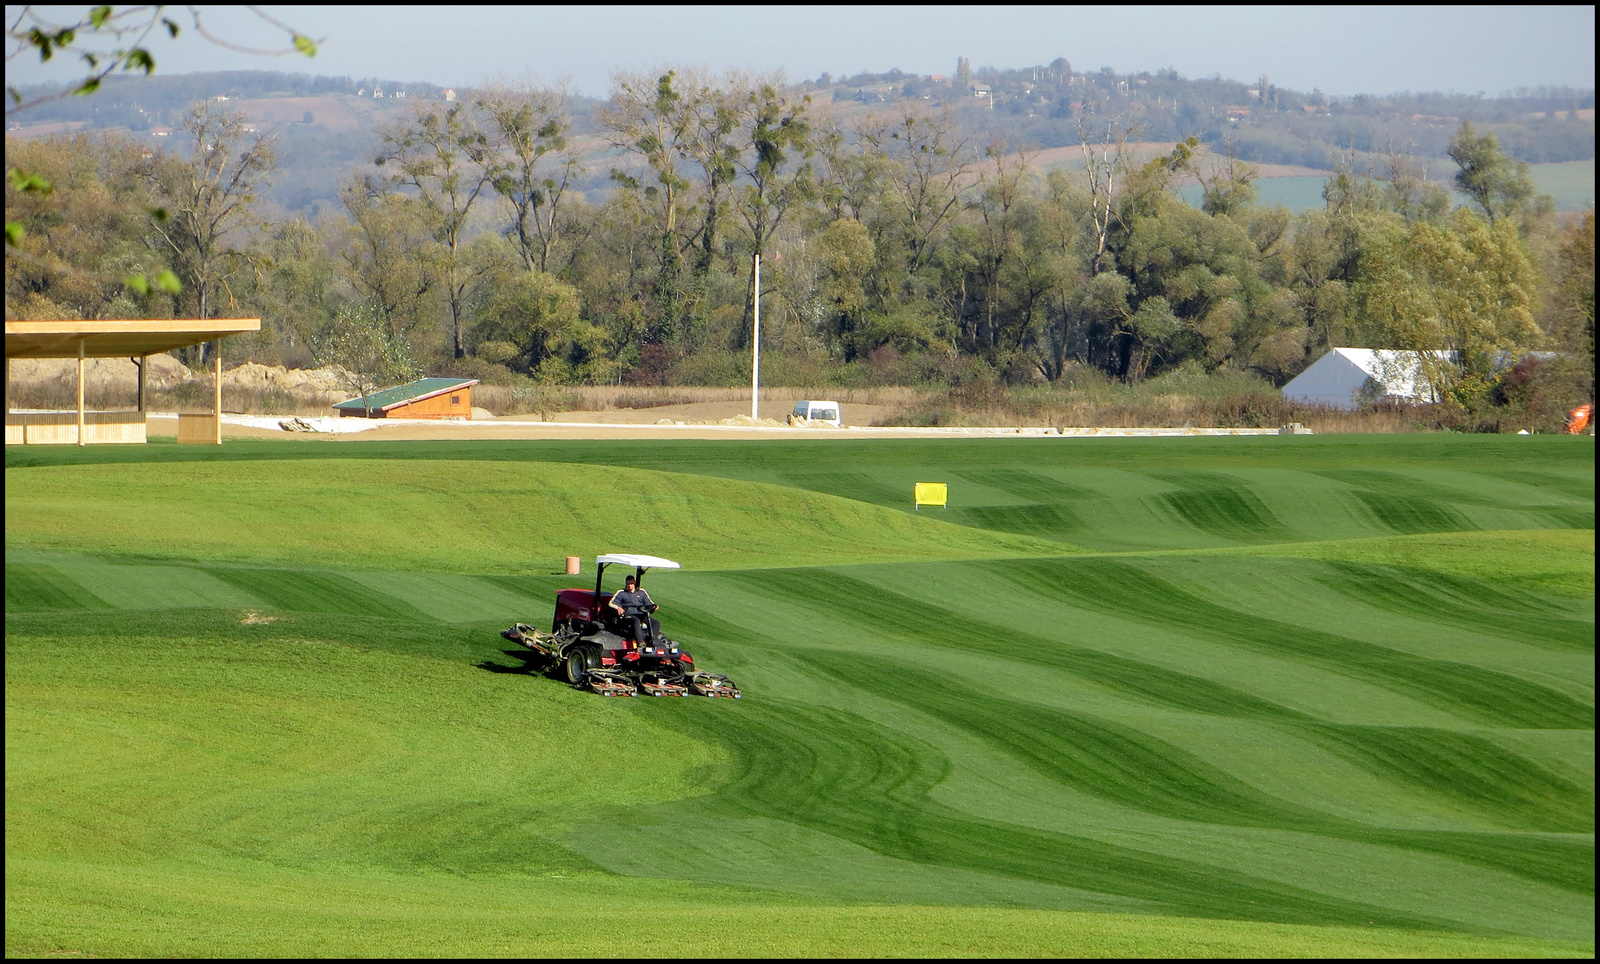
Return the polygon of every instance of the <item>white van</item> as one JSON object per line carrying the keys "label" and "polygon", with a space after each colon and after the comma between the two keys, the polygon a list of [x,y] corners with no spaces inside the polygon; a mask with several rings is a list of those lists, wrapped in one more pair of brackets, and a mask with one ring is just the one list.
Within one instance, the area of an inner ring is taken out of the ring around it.
{"label": "white van", "polygon": [[792,415],[796,418],[828,423],[835,427],[841,427],[840,406],[836,401],[820,400],[803,400],[796,403]]}

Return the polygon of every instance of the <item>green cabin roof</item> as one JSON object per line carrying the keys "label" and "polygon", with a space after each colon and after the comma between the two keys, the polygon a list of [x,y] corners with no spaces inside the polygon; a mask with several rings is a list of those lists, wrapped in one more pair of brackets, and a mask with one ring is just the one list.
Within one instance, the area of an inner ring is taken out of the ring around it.
{"label": "green cabin roof", "polygon": [[335,404],[334,408],[344,410],[368,410],[385,411],[420,400],[478,384],[478,380],[464,380],[456,378],[431,377],[421,379],[407,384]]}

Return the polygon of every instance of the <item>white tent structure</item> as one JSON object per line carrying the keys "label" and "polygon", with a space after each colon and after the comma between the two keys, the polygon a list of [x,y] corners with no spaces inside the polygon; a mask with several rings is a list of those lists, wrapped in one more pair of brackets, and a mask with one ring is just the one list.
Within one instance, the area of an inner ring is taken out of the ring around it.
{"label": "white tent structure", "polygon": [[[1422,353],[1413,351],[1334,348],[1283,387],[1282,394],[1287,401],[1305,404],[1314,404],[1349,410],[1356,409],[1362,399],[1390,398],[1417,401],[1435,401],[1434,388],[1421,370]],[[1431,352],[1438,361],[1448,361],[1450,356],[1444,352]]]}

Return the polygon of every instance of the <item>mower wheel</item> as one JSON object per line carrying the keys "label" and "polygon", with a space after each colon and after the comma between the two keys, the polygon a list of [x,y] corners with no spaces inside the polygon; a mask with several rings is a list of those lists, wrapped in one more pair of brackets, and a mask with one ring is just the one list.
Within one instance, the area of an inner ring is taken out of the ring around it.
{"label": "mower wheel", "polygon": [[579,646],[568,651],[565,662],[565,671],[568,682],[575,686],[581,685],[586,675],[586,671],[597,663],[587,647]]}

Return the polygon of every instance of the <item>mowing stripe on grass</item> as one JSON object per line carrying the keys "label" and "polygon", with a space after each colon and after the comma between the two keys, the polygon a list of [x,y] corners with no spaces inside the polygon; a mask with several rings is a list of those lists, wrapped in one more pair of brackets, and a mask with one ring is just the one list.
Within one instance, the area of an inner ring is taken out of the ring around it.
{"label": "mowing stripe on grass", "polygon": [[1524,508],[1524,503],[1512,502],[1449,484],[1438,477],[1440,473],[1434,473],[1426,480],[1403,472],[1367,469],[1325,469],[1316,471],[1315,474],[1343,483],[1357,489],[1426,502],[1470,505],[1497,508]]}
{"label": "mowing stripe on grass", "polygon": [[1266,558],[1279,556],[1383,565],[1470,581],[1486,591],[1530,592],[1538,607],[1557,612],[1573,612],[1592,623],[1594,595],[1594,529],[1582,530],[1554,529],[1436,533],[1250,547],[1239,553]]}
{"label": "mowing stripe on grass", "polygon": [[1368,836],[1371,841],[1462,860],[1583,895],[1595,896],[1595,841],[1572,836],[1460,831],[1433,831],[1423,830],[1393,831],[1373,830]]}
{"label": "mowing stripe on grass", "polygon": [[1182,473],[1151,472],[1145,474],[1177,487],[1177,491],[1162,493],[1158,500],[1183,523],[1208,534],[1234,540],[1255,538],[1283,538],[1289,529],[1240,478],[1216,472],[1189,471]]}
{"label": "mowing stripe on grass", "polygon": [[1594,506],[1575,506],[1553,506],[1530,510],[1547,520],[1555,527],[1573,529],[1594,529],[1596,521]]}
{"label": "mowing stripe on grass", "polygon": [[[814,665],[848,685],[909,706],[980,736],[1050,779],[1077,790],[1130,807],[1170,817],[1235,825],[1349,832],[1348,822],[1276,800],[1175,746],[1133,728],[1103,718],[1053,709],[975,689],[933,674],[902,666],[887,675],[872,667],[826,659],[820,651]],[[1478,736],[1433,728],[1336,725],[1300,721],[1291,729],[1387,780],[1399,781],[1470,808],[1475,814],[1513,829],[1561,833],[1593,833],[1594,793]]]}
{"label": "mowing stripe on grass", "polygon": [[[1222,825],[1289,830],[1428,853],[1505,870],[1535,882],[1592,893],[1593,877],[1574,870],[1574,861],[1591,841],[1545,841],[1546,859],[1521,862],[1525,840],[1474,834],[1461,846],[1457,835],[1374,828],[1278,800],[1168,742],[1110,720],[1057,710],[974,690],[941,677],[902,666],[887,675],[874,667],[819,657],[812,664],[850,686],[916,709],[983,739],[1055,783],[1130,808],[1170,818]],[[1343,741],[1345,753],[1386,777],[1410,766],[1407,782],[1439,792],[1441,782],[1456,780],[1468,784],[1443,793],[1493,818],[1542,830],[1592,832],[1593,795],[1521,758],[1492,746],[1486,760],[1469,756],[1488,742],[1456,734],[1412,739],[1355,732],[1378,728],[1297,726],[1328,741]]]}
{"label": "mowing stripe on grass", "polygon": [[827,658],[819,651],[814,662],[818,669],[848,685],[913,708],[973,734],[1020,761],[1053,782],[1126,807],[1176,819],[1250,827],[1300,828],[1321,823],[1320,814],[1274,799],[1178,747],[1133,728],[1101,718],[1049,708],[976,690],[937,675],[901,665],[888,674],[873,666]]}
{"label": "mowing stripe on grass", "polygon": [[384,597],[400,599],[429,618],[447,622],[469,622],[487,620],[539,621],[550,607],[550,594],[545,588],[549,581],[542,577],[524,577],[529,589],[522,591],[508,588],[495,577],[480,577],[457,573],[381,572],[348,572],[341,575]]}
{"label": "mowing stripe on grass", "polygon": [[1079,502],[1106,498],[1105,493],[1021,468],[984,468],[963,470],[955,473],[955,477],[1003,491],[1017,498],[1019,502],[1030,503],[1060,504],[1069,501]]}
{"label": "mowing stripe on grass", "polygon": [[1550,615],[1548,603],[1530,593],[1487,585],[1479,580],[1463,579],[1435,571],[1408,570],[1400,567],[1332,561],[1328,563],[1338,575],[1319,579],[1320,583],[1354,601],[1421,619],[1451,624],[1460,628],[1559,651],[1592,652],[1595,647],[1593,622]]}
{"label": "mowing stripe on grass", "polygon": [[1082,516],[1075,507],[1059,504],[1025,504],[1016,505],[959,507],[947,512],[950,521],[976,528],[1021,534],[1064,541],[1085,528]]}
{"label": "mowing stripe on grass", "polygon": [[1482,468],[1477,473],[1505,479],[1542,490],[1553,490],[1577,499],[1593,502],[1595,497],[1595,477],[1592,471],[1569,475],[1556,472],[1527,469]]}
{"label": "mowing stripe on grass", "polygon": [[299,570],[217,567],[209,572],[218,579],[247,591],[272,608],[294,611],[376,617],[390,619],[425,620],[429,618],[425,613],[392,595],[374,590],[352,579],[334,573]]}
{"label": "mowing stripe on grass", "polygon": [[1307,724],[1298,727],[1302,734],[1335,753],[1388,780],[1405,783],[1437,796],[1452,799],[1511,829],[1564,833],[1594,833],[1594,787],[1582,787],[1477,735],[1434,728]]}
{"label": "mowing stripe on grass", "polygon": [[1378,525],[1393,532],[1405,534],[1469,530],[1477,528],[1458,512],[1440,501],[1392,494],[1386,492],[1358,489],[1353,494]]}
{"label": "mowing stripe on grass", "polygon": [[1208,534],[1235,540],[1253,537],[1264,539],[1284,537],[1288,529],[1260,499],[1243,486],[1234,486],[1194,486],[1181,491],[1164,494],[1159,498],[1183,523]]}
{"label": "mowing stripe on grass", "polygon": [[105,601],[53,566],[42,564],[9,564],[5,564],[5,607],[8,612],[17,611],[106,609],[111,607]]}
{"label": "mowing stripe on grass", "polygon": [[[934,605],[836,571],[780,570],[755,575],[727,574],[721,578],[756,591],[780,596],[788,603],[806,608],[829,620],[848,622],[868,632],[915,647],[927,647],[969,655],[978,654],[1058,670],[1135,701],[1149,705],[1230,717],[1282,719],[1310,719],[1303,713],[1215,681],[1093,649],[1072,646],[1018,629],[1008,621],[1000,626],[975,624],[971,613]],[[939,632],[928,632],[930,626],[940,626]]]}
{"label": "mowing stripe on grass", "polygon": [[1420,698],[1440,708],[1500,725],[1529,728],[1593,729],[1595,709],[1550,688],[1511,675],[1461,663],[1430,659],[1350,638],[1238,612],[1210,602],[1127,563],[1101,558],[1090,560],[1031,560],[1026,571],[1003,563],[974,563],[1023,589],[1122,618],[1286,658],[1308,661],[1335,672]]}
{"label": "mowing stripe on grass", "polygon": [[968,816],[931,800],[930,792],[949,772],[949,762],[937,748],[843,711],[777,699],[745,706],[737,718],[677,711],[675,721],[707,739],[716,739],[738,756],[733,779],[712,795],[675,808],[691,814],[697,809],[757,816],[793,823],[836,836],[883,855],[935,865],[971,869],[1151,901],[1173,912],[1232,919],[1284,921],[1384,921],[1389,927],[1439,927],[1442,922],[1313,892],[1220,867],[1083,838]]}
{"label": "mowing stripe on grass", "polygon": [[865,473],[845,471],[827,472],[806,471],[781,473],[781,480],[798,488],[882,506],[901,508],[913,504],[911,486],[900,489],[892,487],[879,478]]}

